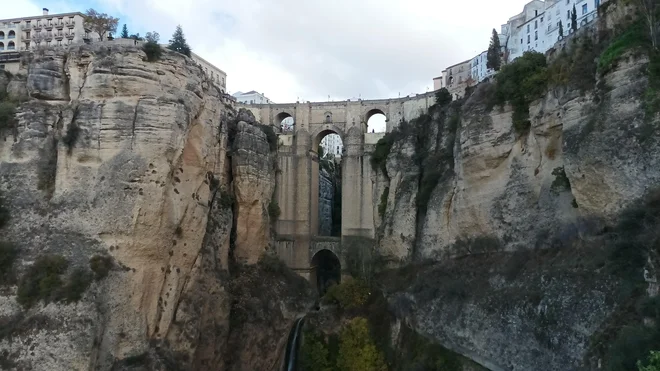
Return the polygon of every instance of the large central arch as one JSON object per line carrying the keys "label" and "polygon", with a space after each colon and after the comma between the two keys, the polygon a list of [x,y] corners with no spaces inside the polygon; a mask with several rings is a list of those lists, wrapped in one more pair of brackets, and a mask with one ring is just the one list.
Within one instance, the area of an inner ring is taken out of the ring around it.
{"label": "large central arch", "polygon": [[[323,138],[329,135],[334,134],[338,135],[343,147],[344,140],[344,136],[340,129],[328,123],[324,128],[315,133],[313,138],[311,152],[312,159],[311,170],[311,198],[310,202],[311,206],[311,228],[312,236],[322,236],[341,235],[341,224],[339,224],[339,230],[331,227],[336,218],[332,216],[339,212],[339,220],[341,220],[342,198],[342,193],[341,188],[332,190],[333,194],[332,201],[334,205],[323,205],[321,195],[328,192],[328,187],[327,180],[331,181],[333,186],[342,186],[341,176],[343,173],[343,161],[334,159],[333,170],[335,171],[331,174],[321,168],[327,165],[328,159],[320,159],[319,149]],[[322,211],[326,211],[330,210],[331,225],[330,232],[328,232],[321,218]],[[331,175],[334,179],[324,179]]]}

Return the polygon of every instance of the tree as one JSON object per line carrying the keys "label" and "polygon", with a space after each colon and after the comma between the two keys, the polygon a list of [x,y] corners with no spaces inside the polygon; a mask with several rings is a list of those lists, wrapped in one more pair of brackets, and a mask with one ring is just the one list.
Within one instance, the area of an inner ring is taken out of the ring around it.
{"label": "tree", "polygon": [[641,12],[649,32],[650,39],[652,46],[655,50],[658,50],[658,20],[657,18],[660,11],[660,1],[656,0],[634,0]]}
{"label": "tree", "polygon": [[639,371],[660,371],[660,352],[656,351],[652,351],[651,350],[650,355],[648,358],[648,366],[644,366],[642,362],[640,361],[637,362],[637,367]]}
{"label": "tree", "polygon": [[560,19],[559,26],[559,36],[563,38],[564,34],[563,25],[562,21]]}
{"label": "tree", "polygon": [[90,29],[98,34],[102,41],[108,32],[115,32],[117,28],[119,19],[108,15],[104,13],[99,13],[95,10],[90,8],[86,12],[84,16],[84,26]]}
{"label": "tree", "polygon": [[575,5],[573,5],[573,7],[571,15],[571,28],[573,32],[576,32],[578,28],[577,18],[577,14]]}
{"label": "tree", "polygon": [[492,37],[490,43],[487,53],[487,68],[492,69],[498,72],[501,66],[501,47],[498,33],[494,28],[492,32]]}
{"label": "tree", "polygon": [[138,41],[143,41],[144,39],[145,38],[141,37],[139,33],[135,34],[134,34],[130,36],[130,38],[135,40]]}
{"label": "tree", "polygon": [[178,25],[173,35],[171,40],[169,42],[168,49],[172,50],[190,57],[191,49],[187,43],[181,27],[182,26]]}
{"label": "tree", "polygon": [[146,43],[143,46],[143,50],[147,56],[147,61],[153,62],[161,58],[162,52],[161,47],[158,43],[159,39],[159,33],[155,32],[147,32],[145,39],[146,39]]}
{"label": "tree", "polygon": [[125,25],[124,23],[121,34],[121,38],[129,38],[129,34],[128,31],[126,23]]}

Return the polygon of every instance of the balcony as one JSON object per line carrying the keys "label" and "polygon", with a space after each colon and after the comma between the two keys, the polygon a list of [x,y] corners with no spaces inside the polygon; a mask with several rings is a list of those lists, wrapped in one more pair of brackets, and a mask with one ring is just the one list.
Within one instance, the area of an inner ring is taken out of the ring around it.
{"label": "balcony", "polygon": [[68,28],[72,28],[71,29],[75,27],[75,22],[73,21],[68,21],[67,23],[66,21],[66,25]]}
{"label": "balcony", "polygon": [[55,24],[55,28],[59,29],[63,29],[64,25],[64,24],[62,21],[61,23],[57,23]]}
{"label": "balcony", "polygon": [[31,39],[31,35],[27,34],[23,37],[24,42],[25,41],[30,41]]}
{"label": "balcony", "polygon": [[26,23],[24,27],[22,28],[25,30],[29,30],[33,28],[31,27],[33,27],[31,23]]}
{"label": "balcony", "polygon": [[33,27],[35,31],[39,31],[41,30],[43,26],[40,24],[38,24],[34,26]]}
{"label": "balcony", "polygon": [[63,34],[58,34],[54,36],[56,40],[62,40],[64,36]]}
{"label": "balcony", "polygon": [[75,34],[71,33],[69,34],[65,34],[66,38],[70,40],[72,40],[75,36]]}
{"label": "balcony", "polygon": [[46,30],[52,30],[53,26],[52,24],[49,24],[44,26]]}

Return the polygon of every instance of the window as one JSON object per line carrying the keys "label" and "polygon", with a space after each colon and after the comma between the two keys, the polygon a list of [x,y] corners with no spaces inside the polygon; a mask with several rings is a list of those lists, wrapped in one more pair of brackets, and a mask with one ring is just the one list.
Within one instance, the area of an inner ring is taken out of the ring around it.
{"label": "window", "polygon": [[535,31],[535,40],[538,40],[538,31]]}
{"label": "window", "polygon": [[523,44],[523,40],[521,37],[520,43]]}
{"label": "window", "polygon": [[538,29],[538,20],[535,20],[535,29]]}
{"label": "window", "polygon": [[26,39],[30,39],[31,34],[30,31],[26,31],[25,35]]}
{"label": "window", "polygon": [[544,17],[541,17],[540,20],[541,23],[543,23]]}
{"label": "window", "polygon": [[4,43],[0,42],[0,50],[4,50],[5,46],[4,47]]}
{"label": "window", "polygon": [[7,50],[15,50],[15,45],[13,41],[11,41],[8,43]]}
{"label": "window", "polygon": [[570,20],[571,18],[571,11],[569,10],[567,10],[567,20]]}
{"label": "window", "polygon": [[0,31],[0,39],[4,39],[5,37],[5,36],[4,32]]}
{"label": "window", "polygon": [[12,29],[12,31],[9,31],[8,36],[8,37],[6,38],[11,39],[15,38],[15,33]]}
{"label": "window", "polygon": [[535,10],[535,17],[538,16],[538,10]]}
{"label": "window", "polygon": [[529,34],[530,30],[530,24],[528,24],[527,27],[527,31]]}
{"label": "window", "polygon": [[29,28],[31,25],[31,21],[26,21],[26,28]]}
{"label": "window", "polygon": [[527,35],[527,42],[529,45],[530,41],[530,35]]}
{"label": "window", "polygon": [[583,4],[582,7],[582,15],[583,15],[587,14],[588,8],[587,4]]}

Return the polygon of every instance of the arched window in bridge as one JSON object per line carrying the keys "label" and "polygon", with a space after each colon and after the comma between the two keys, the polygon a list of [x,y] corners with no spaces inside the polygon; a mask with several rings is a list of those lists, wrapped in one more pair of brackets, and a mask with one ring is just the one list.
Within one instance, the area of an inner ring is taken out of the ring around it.
{"label": "arched window in bridge", "polygon": [[326,113],[325,119],[325,123],[328,124],[332,123],[332,114],[330,113]]}

